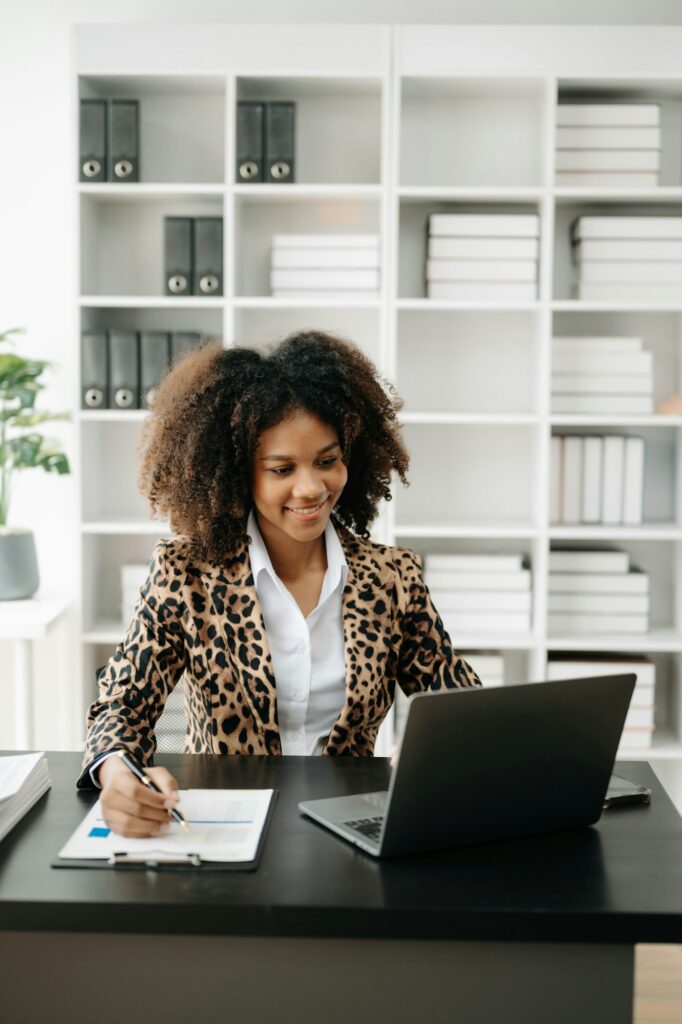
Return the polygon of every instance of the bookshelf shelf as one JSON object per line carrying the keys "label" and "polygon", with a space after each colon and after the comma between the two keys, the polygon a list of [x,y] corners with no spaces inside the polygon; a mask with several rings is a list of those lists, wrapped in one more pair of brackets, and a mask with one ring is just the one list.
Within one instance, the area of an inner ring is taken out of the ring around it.
{"label": "bookshelf shelf", "polygon": [[90,423],[142,423],[148,414],[145,410],[126,410],[104,409],[102,410],[81,410],[78,414],[78,419],[83,422]]}
{"label": "bookshelf shelf", "polygon": [[256,202],[263,201],[284,203],[316,199],[328,201],[341,200],[379,200],[382,194],[381,186],[372,184],[298,184],[282,185],[262,183],[244,185],[233,185],[232,190],[234,195],[243,201]]}
{"label": "bookshelf shelf", "polygon": [[312,295],[290,298],[266,296],[246,296],[233,298],[231,305],[236,309],[276,310],[283,309],[367,309],[375,310],[381,307],[381,300],[377,298],[346,298],[342,296],[335,298],[320,298]]}
{"label": "bookshelf shelf", "polygon": [[549,539],[553,541],[565,540],[577,541],[602,541],[606,542],[632,540],[661,541],[682,541],[682,526],[674,523],[646,523],[640,526],[551,526],[548,532]]}
{"label": "bookshelf shelf", "polygon": [[213,198],[222,198],[225,192],[225,185],[215,183],[139,183],[121,184],[111,183],[79,184],[78,189],[79,196],[94,202],[101,201],[142,202],[147,200],[162,199],[166,197],[200,199],[204,197]]}
{"label": "bookshelf shelf", "polygon": [[504,203],[529,202],[537,203],[545,197],[545,192],[542,188],[529,187],[508,188],[504,187],[492,188],[471,186],[457,187],[417,186],[403,186],[398,189],[398,197],[402,200],[424,200],[462,202],[500,202]]}
{"label": "bookshelf shelf", "polygon": [[610,651],[654,653],[682,653],[682,632],[671,627],[651,629],[648,633],[639,635],[625,634],[601,634],[574,636],[550,637],[545,644],[548,651]]}
{"label": "bookshelf shelf", "polygon": [[400,414],[401,423],[409,424],[474,425],[497,425],[501,426],[510,425],[535,425],[541,421],[537,415],[473,414],[462,413],[412,412],[407,411]]}
{"label": "bookshelf shelf", "polygon": [[592,415],[551,415],[550,420],[551,427],[603,427],[610,428],[627,427],[648,428],[667,427],[682,428],[682,416],[678,415],[623,416],[619,417]]}
{"label": "bookshelf shelf", "polygon": [[102,521],[84,521],[81,525],[81,532],[85,535],[146,535],[159,536],[171,534],[170,526],[167,522],[138,520],[107,520]]}
{"label": "bookshelf shelf", "polygon": [[115,295],[82,295],[79,300],[80,308],[115,308],[138,309],[207,309],[222,310],[225,305],[225,298],[195,297],[149,296]]}
{"label": "bookshelf shelf", "polygon": [[623,188],[567,188],[555,187],[552,192],[557,204],[568,203],[572,205],[577,202],[584,203],[600,202],[609,203],[618,203],[627,202],[652,204],[674,202],[682,202],[682,187],[676,186],[666,187],[660,186],[656,188],[633,189]]}
{"label": "bookshelf shelf", "polygon": [[442,311],[505,312],[537,312],[542,308],[539,302],[492,302],[483,303],[479,302],[449,301],[424,298],[398,298],[395,304],[398,311],[407,311],[432,312]]}
{"label": "bookshelf shelf", "polygon": [[537,537],[538,530],[530,524],[511,524],[500,521],[486,525],[478,523],[446,523],[434,524],[412,523],[396,523],[393,531],[397,537],[432,538],[450,538],[479,540],[492,539],[525,539]]}

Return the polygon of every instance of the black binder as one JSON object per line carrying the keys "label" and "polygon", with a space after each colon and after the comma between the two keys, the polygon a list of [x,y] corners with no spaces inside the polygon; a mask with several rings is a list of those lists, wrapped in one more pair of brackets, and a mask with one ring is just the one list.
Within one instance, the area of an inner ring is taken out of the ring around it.
{"label": "black binder", "polygon": [[167,332],[144,331],[139,334],[140,360],[140,406],[146,409],[150,408],[156,388],[167,371],[169,364],[169,336]]}
{"label": "black binder", "polygon": [[262,182],[264,175],[264,103],[255,101],[239,101],[237,115],[237,147],[236,179],[237,183]]}
{"label": "black binder", "polygon": [[136,331],[110,330],[109,335],[109,361],[110,371],[109,408],[125,410],[137,408],[139,403],[138,339]]}
{"label": "black binder", "polygon": [[203,345],[203,338],[201,334],[197,332],[173,332],[170,336],[170,356],[171,364],[174,364],[186,354],[197,349]]}
{"label": "black binder", "polygon": [[79,153],[79,181],[84,182],[101,182],[106,181],[107,162],[107,102],[103,99],[81,99],[80,104]]}
{"label": "black binder", "polygon": [[265,104],[265,180],[269,182],[286,183],[294,182],[294,170],[295,103],[287,101],[275,101]]}
{"label": "black binder", "polygon": [[194,219],[193,274],[193,294],[198,295],[222,295],[223,287],[223,221],[221,217],[200,217]]}
{"label": "black binder", "polygon": [[139,182],[139,104],[137,100],[125,99],[110,99],[109,104],[109,137],[108,180],[118,182]]}
{"label": "black binder", "polygon": [[191,218],[185,217],[165,217],[164,222],[164,254],[165,276],[165,295],[192,295],[192,250],[193,222]]}
{"label": "black binder", "polygon": [[106,331],[97,332],[83,332],[81,336],[81,408],[86,409],[96,409],[105,408],[108,400],[108,347]]}

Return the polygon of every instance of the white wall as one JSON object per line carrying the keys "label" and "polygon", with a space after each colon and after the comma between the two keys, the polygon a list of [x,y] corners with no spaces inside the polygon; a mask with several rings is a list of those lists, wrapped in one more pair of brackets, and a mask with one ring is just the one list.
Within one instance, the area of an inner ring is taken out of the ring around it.
{"label": "white wall", "polygon": [[[71,144],[70,120],[74,113],[70,67],[71,26],[83,22],[207,22],[254,21],[495,23],[682,24],[682,5],[676,0],[553,0],[346,0],[341,18],[337,4],[315,0],[251,0],[249,5],[231,0],[179,0],[120,0],[114,5],[103,0],[4,0],[0,14],[0,260],[0,328],[23,324],[29,330],[21,351],[55,360],[57,367],[41,403],[47,408],[74,408],[78,327],[74,315],[76,291],[74,181],[76,163]],[[44,590],[72,588],[76,555],[76,491],[72,478],[48,477],[34,470],[17,481],[9,521],[35,530]],[[38,652],[39,700],[36,741],[38,746],[55,749],[67,740],[55,732],[58,687],[69,680],[69,666],[56,639],[41,644]],[[9,644],[0,645],[0,749],[13,744],[13,673]],[[72,427],[64,425],[54,429],[73,455]],[[72,626],[66,633],[66,650],[75,660],[78,651]]]}

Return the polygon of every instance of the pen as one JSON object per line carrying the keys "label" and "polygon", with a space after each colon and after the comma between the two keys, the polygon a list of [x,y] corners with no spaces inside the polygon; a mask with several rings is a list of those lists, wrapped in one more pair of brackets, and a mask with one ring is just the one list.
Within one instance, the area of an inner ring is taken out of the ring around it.
{"label": "pen", "polygon": [[[151,790],[157,793],[162,793],[160,789],[146,773],[144,770],[128,752],[120,749],[117,754],[130,771],[146,786]],[[169,815],[186,830],[190,829],[189,824],[180,812],[175,809],[168,808],[167,810]]]}

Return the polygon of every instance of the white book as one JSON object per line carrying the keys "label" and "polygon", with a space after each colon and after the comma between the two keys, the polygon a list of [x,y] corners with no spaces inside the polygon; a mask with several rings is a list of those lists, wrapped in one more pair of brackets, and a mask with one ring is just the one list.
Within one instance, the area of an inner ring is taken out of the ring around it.
{"label": "white book", "polygon": [[642,523],[643,515],[643,509],[645,442],[642,437],[627,437],[625,441],[622,522],[626,525],[638,525]]}
{"label": "white book", "polygon": [[592,352],[598,351],[628,353],[634,353],[642,350],[642,339],[634,337],[596,336],[571,337],[567,336],[555,336],[552,340],[553,351],[567,350],[573,352],[580,350]]}
{"label": "white book", "polygon": [[653,382],[651,373],[637,374],[633,373],[621,374],[599,373],[552,373],[551,380],[551,389],[553,394],[651,394],[653,389]]}
{"label": "white book", "polygon": [[628,710],[625,721],[625,728],[638,728],[643,727],[648,728],[654,726],[654,716],[655,708],[653,705],[649,707],[638,707],[631,704]]}
{"label": "white book", "polygon": [[539,216],[535,214],[430,214],[429,219],[429,236],[476,237],[492,237],[505,238],[509,237],[534,238],[539,237]]}
{"label": "white book", "polygon": [[580,282],[577,288],[576,296],[579,300],[595,302],[648,302],[664,304],[671,303],[678,307],[682,302],[682,287],[678,284],[657,284],[594,283]]}
{"label": "white book", "polygon": [[553,636],[562,636],[608,634],[640,634],[648,632],[648,615],[626,614],[597,614],[592,613],[566,613],[548,614],[548,631]]}
{"label": "white book", "polygon": [[604,437],[603,460],[602,493],[602,520],[605,525],[619,525],[622,521],[625,437],[613,435]]}
{"label": "white book", "polygon": [[682,283],[682,260],[677,261],[589,261],[580,265],[580,280],[585,283],[653,283],[657,284]]}
{"label": "white book", "polygon": [[637,655],[619,654],[615,656],[595,652],[583,657],[572,654],[566,655],[551,653],[548,660],[548,679],[576,678],[603,675],[635,673],[637,678],[636,688],[643,687],[653,688],[655,681],[655,663],[645,655]]}
{"label": "white book", "polygon": [[572,550],[551,550],[549,554],[548,565],[550,572],[566,573],[581,573],[624,574],[629,571],[629,556],[627,552],[616,550]]}
{"label": "white book", "polygon": [[484,281],[535,282],[537,277],[537,262],[533,260],[501,260],[483,259],[474,261],[465,259],[461,260],[429,259],[426,264],[426,278],[430,281]]}
{"label": "white book", "polygon": [[494,301],[531,302],[537,298],[537,287],[535,283],[501,282],[427,282],[427,297],[437,300],[470,301]]}
{"label": "white book", "polygon": [[576,127],[559,125],[556,132],[556,150],[567,149],[608,150],[661,149],[661,131],[659,127],[596,126],[592,125]]}
{"label": "white book", "polygon": [[612,415],[616,416],[633,415],[647,415],[653,413],[653,395],[632,395],[562,394],[551,396],[551,410],[553,414],[594,415]]}
{"label": "white book", "polygon": [[304,249],[315,248],[379,248],[379,234],[345,234],[338,232],[336,233],[280,234],[274,235],[272,241],[272,248],[300,248]]}
{"label": "white book", "polygon": [[653,367],[651,351],[643,351],[627,353],[601,349],[596,351],[580,348],[573,350],[564,348],[552,351],[552,373],[591,374],[596,373],[625,375],[632,374],[651,375]]}
{"label": "white book", "polygon": [[568,436],[563,438],[562,461],[562,508],[561,521],[565,524],[577,524],[581,522],[582,500],[582,438],[577,436]]}
{"label": "white book", "polygon": [[523,569],[523,555],[519,554],[452,554],[428,553],[424,558],[425,571],[462,571],[499,573],[504,572],[516,572]]}
{"label": "white book", "polygon": [[0,757],[0,840],[10,832],[30,809],[51,786],[47,760],[43,752],[34,752],[27,754],[13,755]]}
{"label": "white book", "polygon": [[602,511],[601,506],[602,459],[603,453],[603,438],[596,436],[583,436],[582,441],[583,448],[582,457],[582,498],[581,521],[585,523],[600,523]]}
{"label": "white book", "polygon": [[444,237],[433,237],[428,240],[427,256],[431,259],[491,259],[536,260],[539,255],[539,240],[535,238]]}
{"label": "white book", "polygon": [[682,260],[682,239],[661,239],[646,240],[629,239],[625,242],[608,239],[590,239],[574,244],[573,252],[576,262],[583,264],[587,261],[594,260],[638,261],[653,260]]}
{"label": "white book", "polygon": [[425,571],[424,578],[428,587],[435,591],[461,591],[465,590],[476,591],[529,591],[531,583],[530,569],[520,569],[506,572],[482,571],[465,571],[434,569],[429,568]]}
{"label": "white book", "polygon": [[566,103],[558,103],[556,110],[557,126],[615,126],[654,127],[660,125],[660,108],[658,104],[638,103],[634,104],[612,103],[607,104],[593,103],[570,104]]}
{"label": "white book", "polygon": [[271,268],[278,269],[333,268],[339,269],[362,268],[379,268],[379,250],[369,248],[273,248],[271,255]]}
{"label": "white book", "polygon": [[574,613],[617,614],[641,614],[648,615],[650,610],[649,594],[597,594],[575,593],[549,593],[548,598],[548,613],[562,613],[567,612]]}
{"label": "white book", "polygon": [[561,149],[555,153],[555,167],[557,172],[565,171],[570,172],[580,171],[591,172],[612,171],[621,172],[658,172],[660,168],[660,151],[655,149],[611,150]]}
{"label": "white book", "polygon": [[617,593],[640,595],[649,594],[649,574],[638,571],[631,571],[626,573],[568,572],[550,572],[548,578],[548,593],[585,593],[606,595]]}
{"label": "white book", "polygon": [[555,173],[555,186],[565,188],[655,188],[659,186],[659,175],[658,171],[650,172],[582,171],[560,171]]}
{"label": "white book", "polygon": [[271,270],[270,277],[271,288],[278,288],[332,289],[339,288],[362,289],[378,289],[379,283],[379,274],[377,270],[367,269],[354,269],[338,270],[326,269],[286,270]]}
{"label": "white book", "polygon": [[491,635],[499,633],[521,633],[530,631],[530,617],[527,613],[519,612],[496,612],[457,612],[447,613],[441,616],[446,630],[456,644],[458,637],[467,633],[472,634]]}
{"label": "white book", "polygon": [[552,435],[551,442],[550,469],[550,523],[557,523],[561,522],[562,502],[562,470],[563,448],[563,438],[559,435]]}
{"label": "white book", "polygon": [[522,612],[529,613],[531,609],[531,592],[516,591],[505,592],[493,591],[488,592],[474,591],[432,591],[433,600],[441,615],[453,612],[475,612],[479,611],[502,612]]}
{"label": "white book", "polygon": [[653,732],[653,729],[638,728],[629,728],[623,730],[618,749],[618,753],[637,750],[647,750],[651,748]]}
{"label": "white book", "polygon": [[588,239],[682,239],[682,216],[652,216],[641,215],[615,216],[579,216],[572,226],[572,238],[576,241]]}

